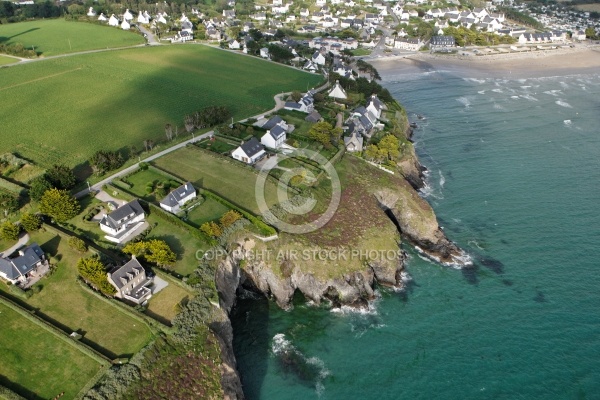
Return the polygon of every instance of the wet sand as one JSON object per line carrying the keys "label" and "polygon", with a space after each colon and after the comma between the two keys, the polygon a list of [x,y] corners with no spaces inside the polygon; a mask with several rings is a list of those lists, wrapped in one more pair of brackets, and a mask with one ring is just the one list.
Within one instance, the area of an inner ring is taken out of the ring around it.
{"label": "wet sand", "polygon": [[527,52],[502,54],[493,54],[478,56],[469,56],[440,54],[420,53],[403,57],[391,57],[387,59],[379,59],[370,61],[384,78],[400,74],[411,74],[432,71],[442,71],[463,77],[482,78],[530,78],[569,75],[591,73],[600,73],[600,46],[590,47],[561,48],[552,50],[539,50]]}

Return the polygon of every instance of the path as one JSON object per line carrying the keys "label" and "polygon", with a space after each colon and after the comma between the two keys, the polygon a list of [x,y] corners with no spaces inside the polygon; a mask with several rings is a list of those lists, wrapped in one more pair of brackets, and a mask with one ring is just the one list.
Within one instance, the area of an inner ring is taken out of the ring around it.
{"label": "path", "polygon": [[18,241],[12,246],[8,249],[0,253],[0,256],[5,257],[3,256],[8,256],[15,252],[26,245],[30,239],[28,233],[22,233],[20,236]]}
{"label": "path", "polygon": [[153,45],[160,45],[161,43],[157,40],[155,36],[152,32],[142,25],[138,25],[138,29],[144,34],[146,39],[147,39],[148,44]]}

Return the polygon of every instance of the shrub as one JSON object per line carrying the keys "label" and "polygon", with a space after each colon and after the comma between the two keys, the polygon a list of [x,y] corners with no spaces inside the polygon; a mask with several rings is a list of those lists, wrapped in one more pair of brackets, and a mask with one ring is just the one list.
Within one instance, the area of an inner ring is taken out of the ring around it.
{"label": "shrub", "polygon": [[20,225],[28,232],[32,232],[36,231],[40,228],[42,223],[41,218],[39,215],[30,213],[24,213],[21,218]]}
{"label": "shrub", "polygon": [[5,221],[0,227],[0,235],[3,239],[12,241],[18,239],[20,231],[20,226],[13,223],[9,221]]}
{"label": "shrub", "polygon": [[220,222],[223,228],[226,228],[231,225],[238,220],[242,218],[242,215],[238,212],[234,210],[229,210],[220,218]]}
{"label": "shrub", "polygon": [[74,237],[69,238],[68,243],[69,246],[75,250],[81,253],[85,253],[88,249],[86,244],[82,239],[72,236]]}

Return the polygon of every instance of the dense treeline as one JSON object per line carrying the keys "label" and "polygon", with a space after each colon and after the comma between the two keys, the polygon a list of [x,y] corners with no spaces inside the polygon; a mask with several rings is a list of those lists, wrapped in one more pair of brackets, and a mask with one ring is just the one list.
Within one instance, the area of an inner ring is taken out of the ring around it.
{"label": "dense treeline", "polygon": [[475,45],[482,46],[502,44],[511,44],[516,42],[516,39],[507,35],[500,36],[494,33],[483,32],[470,29],[463,27],[450,27],[444,29],[444,35],[454,36],[457,46],[462,46]]}
{"label": "dense treeline", "polygon": [[499,7],[498,11],[504,13],[506,18],[510,20],[515,21],[522,24],[530,26],[536,29],[543,29],[544,27],[543,25],[532,17],[515,9],[508,7]]}
{"label": "dense treeline", "polygon": [[55,18],[64,14],[65,8],[63,5],[58,6],[49,1],[27,5],[16,5],[8,1],[0,1],[0,19],[9,22],[17,22],[29,19],[42,18]]}

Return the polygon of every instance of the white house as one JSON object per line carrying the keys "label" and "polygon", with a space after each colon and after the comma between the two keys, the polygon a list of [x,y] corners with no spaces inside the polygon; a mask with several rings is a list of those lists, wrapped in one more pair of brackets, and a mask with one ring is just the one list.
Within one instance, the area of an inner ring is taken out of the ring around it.
{"label": "white house", "polygon": [[123,18],[125,21],[129,21],[133,20],[134,17],[133,16],[129,10],[130,9],[126,9],[125,13],[123,14]]}
{"label": "white house", "polygon": [[[286,102],[283,109],[302,112],[307,113],[311,113],[314,109],[314,103],[313,92],[309,91],[301,98],[299,102],[291,101]],[[286,122],[282,120],[281,124],[283,128],[287,130],[289,126],[283,125]]]}
{"label": "white house", "polygon": [[93,7],[89,7],[89,9],[87,15],[87,16],[91,17],[96,16],[96,12],[94,11]]}
{"label": "white house", "polygon": [[381,114],[383,110],[387,109],[387,108],[378,98],[374,93],[369,100],[366,109],[367,111],[372,113],[377,119],[381,119]]}
{"label": "white house", "polygon": [[153,283],[153,278],[147,277],[145,270],[133,255],[131,260],[122,266],[118,267],[107,273],[107,280],[116,290],[116,297],[128,300],[138,304],[142,303],[151,297],[153,291],[148,287]]}
{"label": "white house", "polygon": [[321,66],[325,65],[325,57],[318,51],[314,53],[311,59],[311,60],[314,64],[321,65]]}
{"label": "white house", "polygon": [[270,56],[269,49],[265,47],[264,47],[260,49],[260,57],[268,59],[270,59]]}
{"label": "white house", "polygon": [[232,157],[237,160],[241,161],[248,164],[253,164],[263,157],[266,154],[263,145],[253,136],[249,141],[243,143],[236,149],[232,153]]}
{"label": "white house", "polygon": [[115,26],[113,27],[119,26],[119,20],[114,16],[116,15],[112,14],[108,21],[108,25],[111,26]]}
{"label": "white house", "polygon": [[128,21],[127,20],[123,20],[121,24],[121,28],[124,30],[129,30],[131,27]]}
{"label": "white house", "polygon": [[141,12],[140,10],[137,18],[137,22],[141,24],[149,24],[150,20],[148,15]]}
{"label": "white house", "polygon": [[347,99],[347,95],[345,91],[341,86],[337,80],[335,84],[335,85],[332,89],[328,94],[329,97],[332,97],[338,99]]}
{"label": "white house", "polygon": [[229,49],[235,50],[239,50],[241,47],[241,43],[234,39],[229,41],[228,44]]}
{"label": "white house", "polygon": [[145,214],[138,200],[134,200],[125,204],[108,214],[103,216],[100,222],[100,229],[108,235],[104,237],[108,240],[116,243],[120,243],[134,232],[139,227],[144,223]]}
{"label": "white house", "polygon": [[185,184],[172,191],[164,198],[160,202],[160,207],[167,211],[172,213],[176,213],[180,211],[183,206],[192,199],[196,198],[197,194],[195,189],[190,182],[186,182]]}
{"label": "white house", "polygon": [[35,243],[32,244],[18,251],[18,256],[11,258],[0,257],[0,277],[8,281],[13,284],[22,283],[26,283],[29,278],[37,274],[40,275],[46,273],[43,271],[39,271],[38,267],[48,266],[44,253],[40,247]]}
{"label": "white house", "polygon": [[102,12],[98,17],[98,21],[106,21],[108,20],[104,14]]}
{"label": "white house", "polygon": [[266,132],[261,138],[261,142],[265,147],[276,149],[280,147],[285,142],[286,138],[286,130],[277,124],[276,126]]}
{"label": "white house", "polygon": [[344,143],[347,150],[347,151],[352,152],[359,152],[363,150],[363,137],[356,132],[356,130],[354,130],[351,136],[345,137],[344,138]]}

